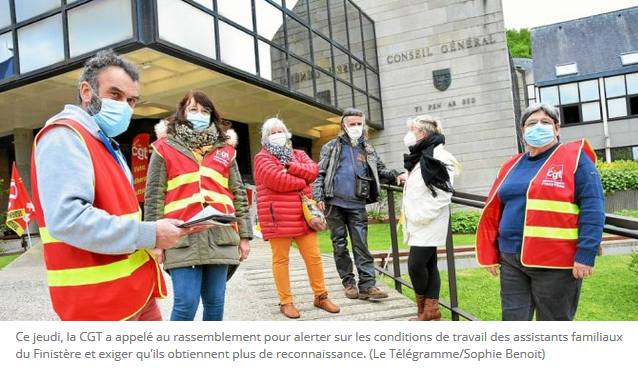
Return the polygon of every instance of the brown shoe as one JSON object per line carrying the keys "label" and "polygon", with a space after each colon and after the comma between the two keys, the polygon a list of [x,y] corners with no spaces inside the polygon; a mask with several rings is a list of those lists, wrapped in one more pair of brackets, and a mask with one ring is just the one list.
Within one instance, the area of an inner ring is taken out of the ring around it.
{"label": "brown shoe", "polygon": [[359,297],[359,292],[356,286],[354,285],[349,285],[345,287],[345,296],[350,299],[358,299]]}
{"label": "brown shoe", "polygon": [[420,320],[427,321],[441,321],[441,312],[440,312],[438,299],[434,299],[426,298],[425,303],[423,314]]}
{"label": "brown shoe", "polygon": [[296,307],[295,307],[293,303],[289,303],[287,304],[280,304],[280,311],[287,317],[291,319],[296,319],[300,317],[300,314]]}
{"label": "brown shoe", "polygon": [[376,300],[386,298],[388,297],[388,294],[379,290],[377,287],[372,287],[368,289],[369,290],[359,292],[359,299],[366,300],[368,299],[372,300]]}
{"label": "brown shoe", "polygon": [[322,309],[330,313],[339,313],[341,309],[329,300],[327,292],[321,295],[314,298],[314,306]]}
{"label": "brown shoe", "polygon": [[417,316],[418,317],[409,319],[411,321],[423,321],[423,314],[425,307],[425,303],[426,299],[425,295],[421,295],[415,294],[417,306]]}

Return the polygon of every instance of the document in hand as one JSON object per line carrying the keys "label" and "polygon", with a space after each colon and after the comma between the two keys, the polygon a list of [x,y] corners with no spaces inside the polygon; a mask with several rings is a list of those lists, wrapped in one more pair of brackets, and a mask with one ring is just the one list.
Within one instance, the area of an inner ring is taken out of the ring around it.
{"label": "document in hand", "polygon": [[197,225],[222,226],[229,226],[233,222],[237,220],[234,214],[228,214],[222,213],[210,206],[206,206],[203,210],[180,225],[178,227],[182,228]]}

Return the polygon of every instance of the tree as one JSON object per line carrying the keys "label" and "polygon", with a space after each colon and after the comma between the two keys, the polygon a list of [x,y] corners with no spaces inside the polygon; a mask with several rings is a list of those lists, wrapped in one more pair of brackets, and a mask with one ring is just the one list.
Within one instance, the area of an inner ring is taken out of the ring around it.
{"label": "tree", "polygon": [[532,58],[531,43],[531,34],[527,28],[523,28],[519,30],[514,29],[510,29],[506,31],[506,35],[507,41],[511,56],[514,58]]}

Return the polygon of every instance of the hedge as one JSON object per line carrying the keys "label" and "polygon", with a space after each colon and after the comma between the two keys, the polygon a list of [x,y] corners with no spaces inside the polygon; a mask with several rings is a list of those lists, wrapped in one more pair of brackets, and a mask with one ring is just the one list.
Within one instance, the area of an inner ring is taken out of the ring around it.
{"label": "hedge", "polygon": [[626,160],[624,160],[607,163],[599,160],[596,165],[600,173],[601,180],[605,194],[613,194],[614,192],[638,189],[638,162]]}

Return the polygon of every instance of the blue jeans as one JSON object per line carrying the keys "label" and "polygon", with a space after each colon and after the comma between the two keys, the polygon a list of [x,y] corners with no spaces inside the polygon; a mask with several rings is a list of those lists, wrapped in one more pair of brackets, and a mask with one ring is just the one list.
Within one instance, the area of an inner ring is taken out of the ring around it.
{"label": "blue jeans", "polygon": [[573,277],[571,269],[552,269],[524,267],[520,261],[520,254],[513,254],[501,253],[501,265],[500,272],[502,316],[502,321],[531,321],[535,312],[537,321],[573,320],[577,310],[582,283],[582,279],[577,279]]}
{"label": "blue jeans", "polygon": [[370,288],[375,286],[375,271],[373,258],[369,251],[367,241],[368,221],[366,209],[350,209],[332,205],[326,205],[326,218],[331,234],[334,258],[337,270],[342,281],[344,287],[357,285],[353,271],[353,263],[348,250],[348,242],[347,237],[350,236],[354,258],[354,262],[358,271],[359,279],[358,287],[360,291],[366,291]]}
{"label": "blue jeans", "polygon": [[203,321],[222,321],[224,309],[226,282],[228,270],[228,265],[223,264],[221,265],[202,265],[170,269],[169,272],[172,280],[173,288],[174,304],[170,319],[172,321],[193,321],[199,305],[201,295],[203,306]]}

